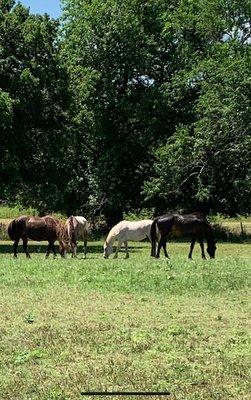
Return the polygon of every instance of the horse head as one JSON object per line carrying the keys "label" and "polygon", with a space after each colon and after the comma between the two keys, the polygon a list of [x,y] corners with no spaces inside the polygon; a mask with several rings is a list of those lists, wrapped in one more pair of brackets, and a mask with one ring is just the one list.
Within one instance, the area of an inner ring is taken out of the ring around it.
{"label": "horse head", "polygon": [[108,258],[110,254],[111,255],[113,251],[113,250],[111,245],[107,243],[107,240],[104,245],[104,251],[103,256],[104,258]]}
{"label": "horse head", "polygon": [[215,257],[216,247],[216,243],[217,241],[213,239],[211,240],[213,241],[208,242],[207,251],[208,255],[209,253],[210,258],[214,259]]}
{"label": "horse head", "polygon": [[59,252],[62,257],[65,257],[66,253],[66,250],[69,250],[69,238],[67,230],[65,223],[64,223],[60,221],[57,226],[57,230],[56,228],[57,234],[57,238],[59,242]]}

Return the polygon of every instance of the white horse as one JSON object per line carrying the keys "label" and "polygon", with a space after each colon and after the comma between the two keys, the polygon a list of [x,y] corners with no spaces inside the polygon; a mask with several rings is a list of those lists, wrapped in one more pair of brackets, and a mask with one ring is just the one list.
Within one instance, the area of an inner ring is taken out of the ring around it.
{"label": "white horse", "polygon": [[[128,241],[140,241],[148,237],[151,242],[150,232],[151,226],[153,221],[151,220],[129,221],[123,220],[113,227],[110,231],[106,239],[104,246],[104,252],[103,254],[104,258],[108,258],[113,252],[112,245],[117,239],[118,243],[115,253],[114,258],[117,258],[122,242],[125,246],[126,256],[127,259],[129,257],[128,246]],[[158,231],[157,236],[158,238]]]}
{"label": "white horse", "polygon": [[89,225],[86,219],[82,216],[71,216],[67,219],[66,224],[66,228],[72,253],[72,257],[76,257],[77,255],[77,240],[82,239],[84,242],[84,257],[86,257],[87,249],[87,237],[89,230]]}

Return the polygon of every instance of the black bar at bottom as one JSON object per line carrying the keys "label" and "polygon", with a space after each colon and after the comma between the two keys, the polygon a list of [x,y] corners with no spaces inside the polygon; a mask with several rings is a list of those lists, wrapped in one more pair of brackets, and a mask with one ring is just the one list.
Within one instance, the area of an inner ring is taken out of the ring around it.
{"label": "black bar at bottom", "polygon": [[86,396],[98,396],[96,395],[103,396],[146,396],[168,396],[172,393],[166,391],[164,392],[123,392],[119,391],[109,392],[99,392],[96,391],[92,392],[81,392],[81,395]]}

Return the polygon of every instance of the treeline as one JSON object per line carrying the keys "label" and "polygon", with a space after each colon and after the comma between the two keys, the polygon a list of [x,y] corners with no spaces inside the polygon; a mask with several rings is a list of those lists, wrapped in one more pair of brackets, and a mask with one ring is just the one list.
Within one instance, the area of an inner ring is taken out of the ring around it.
{"label": "treeline", "polygon": [[53,20],[47,15],[32,15],[26,7],[11,0],[0,0],[0,132],[1,150],[0,173],[0,198],[24,205],[34,206],[42,212],[61,211],[67,214],[80,212],[86,215],[103,213],[109,224],[122,218],[122,214],[146,208],[157,214],[168,210],[199,211],[229,215],[251,213],[250,179],[251,147],[250,133],[251,53],[251,4],[249,0],[103,0],[63,0],[63,15],[61,21]]}

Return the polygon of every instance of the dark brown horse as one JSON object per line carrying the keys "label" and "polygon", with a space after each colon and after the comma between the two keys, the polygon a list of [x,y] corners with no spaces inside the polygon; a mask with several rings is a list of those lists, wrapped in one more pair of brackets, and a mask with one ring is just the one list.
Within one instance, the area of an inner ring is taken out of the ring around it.
{"label": "dark brown horse", "polygon": [[66,242],[64,241],[65,231],[64,225],[58,220],[49,215],[42,217],[26,216],[22,216],[11,221],[8,227],[8,232],[10,239],[14,241],[14,257],[17,257],[17,246],[21,238],[23,242],[23,248],[26,254],[26,256],[30,258],[30,255],[28,251],[28,239],[36,241],[48,241],[48,245],[46,255],[47,258],[52,250],[55,257],[56,255],[55,241],[59,239],[59,251],[62,257],[64,255],[65,251]]}
{"label": "dark brown horse", "polygon": [[[167,214],[155,219],[151,227],[151,235],[152,245],[151,256],[159,258],[161,246],[163,248],[165,256],[168,257],[166,246],[167,238],[170,234],[175,237],[190,236],[191,238],[191,242],[190,251],[188,256],[191,260],[193,249],[197,239],[201,247],[202,258],[205,259],[204,244],[203,242],[205,238],[207,242],[207,251],[211,259],[215,257],[216,248],[213,230],[211,226],[202,213],[194,213],[192,214]],[[158,227],[161,237],[158,244],[157,255],[156,252],[156,226]]]}

